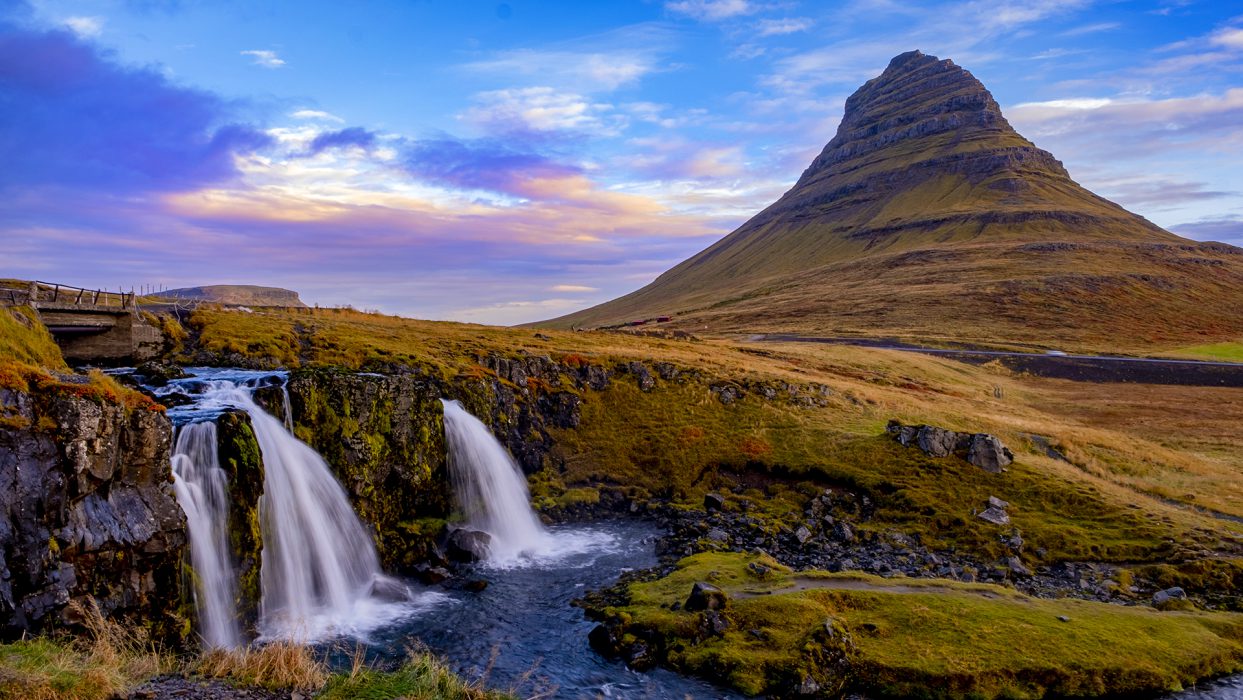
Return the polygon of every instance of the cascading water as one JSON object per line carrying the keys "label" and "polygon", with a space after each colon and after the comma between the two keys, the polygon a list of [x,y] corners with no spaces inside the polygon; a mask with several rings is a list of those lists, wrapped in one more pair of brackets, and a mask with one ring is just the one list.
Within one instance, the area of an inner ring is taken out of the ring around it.
{"label": "cascading water", "polygon": [[196,573],[194,595],[200,621],[200,632],[204,645],[210,648],[232,648],[238,646],[241,640],[235,605],[235,577],[230,559],[227,528],[229,506],[226,473],[219,467],[216,425],[211,421],[186,424],[179,429],[172,459],[175,495],[186,515],[190,539],[192,564]]}
{"label": "cascading water", "polygon": [[510,566],[523,562],[539,563],[610,546],[614,539],[606,533],[592,532],[554,536],[544,528],[529,503],[529,493],[525,477],[507,450],[481,421],[464,409],[458,401],[442,399],[450,478],[458,505],[465,517],[467,528],[484,531],[491,536],[487,561],[493,565]]}
{"label": "cascading water", "polygon": [[494,437],[488,427],[464,409],[458,401],[442,400],[451,480],[458,505],[466,517],[468,526],[488,533],[492,537],[489,549],[489,559],[494,562],[503,562],[548,549],[551,539],[529,504],[529,493],[524,476],[506,449]]}
{"label": "cascading water", "polygon": [[[382,574],[374,544],[321,455],[287,431],[283,421],[262,410],[251,397],[253,377],[240,382],[232,379],[184,380],[172,384],[163,392],[193,388],[198,395],[192,405],[169,411],[174,420],[212,419],[225,409],[238,408],[249,414],[264,465],[264,486],[259,505],[262,544],[258,627],[261,639],[292,639],[309,642],[339,634],[360,634],[442,600],[444,596],[429,592],[416,597],[401,583]],[[198,422],[183,426],[187,455],[175,457],[179,475],[178,496],[192,528],[192,558],[204,592],[197,596],[204,638],[212,646],[236,646],[240,640],[233,604],[236,576],[230,564],[227,546],[227,487],[225,474],[217,464],[214,422]]]}

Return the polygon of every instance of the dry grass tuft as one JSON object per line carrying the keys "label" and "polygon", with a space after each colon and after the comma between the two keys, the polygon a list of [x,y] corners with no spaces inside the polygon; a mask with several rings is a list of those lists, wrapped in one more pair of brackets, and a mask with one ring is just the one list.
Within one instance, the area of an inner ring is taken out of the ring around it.
{"label": "dry grass tuft", "polygon": [[151,643],[141,629],[130,629],[104,618],[93,599],[71,603],[67,611],[87,632],[81,638],[71,641],[56,641],[44,638],[17,642],[0,646],[0,700],[102,700],[119,695],[146,679],[172,668],[172,660]]}
{"label": "dry grass tuft", "polygon": [[316,658],[308,647],[294,642],[281,641],[237,650],[214,649],[205,652],[190,670],[205,677],[227,679],[242,684],[274,689],[318,690],[328,682],[329,673],[324,663]]}

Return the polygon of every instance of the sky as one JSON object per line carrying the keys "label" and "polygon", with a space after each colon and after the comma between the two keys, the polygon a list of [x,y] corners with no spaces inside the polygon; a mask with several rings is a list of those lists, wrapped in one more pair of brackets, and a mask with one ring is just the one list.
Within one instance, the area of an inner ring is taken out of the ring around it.
{"label": "sky", "polygon": [[152,0],[0,0],[0,277],[31,278],[95,288],[256,284],[294,288],[308,304],[340,305],[422,318],[508,325],[553,317],[630,292],[726,234],[786,191],[836,131],[846,97],[898,54],[915,48],[967,67],[989,88],[1017,130],[1061,159],[1079,183],[1186,237],[1243,244],[1243,2],[1235,0],[849,0],[637,0],[633,2],[428,0],[327,2]]}

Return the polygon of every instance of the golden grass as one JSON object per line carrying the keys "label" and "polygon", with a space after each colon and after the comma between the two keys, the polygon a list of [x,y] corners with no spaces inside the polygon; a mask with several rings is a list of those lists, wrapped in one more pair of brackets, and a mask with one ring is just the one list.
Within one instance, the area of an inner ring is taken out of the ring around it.
{"label": "golden grass", "polygon": [[325,664],[315,656],[309,647],[294,642],[278,641],[271,643],[239,649],[215,649],[206,651],[191,667],[192,672],[205,677],[227,679],[240,684],[275,689],[295,689],[311,691],[322,689],[328,681],[330,674]]}
{"label": "golden grass", "polygon": [[38,319],[34,310],[28,307],[0,307],[0,361],[14,362],[43,367],[54,370],[66,371],[67,367],[60,352],[51,335]]}
{"label": "golden grass", "polygon": [[86,603],[71,602],[68,613],[78,619],[86,632],[80,639],[63,641],[41,638],[0,645],[0,700],[103,700],[120,694],[147,678],[172,669],[174,660],[148,641],[143,630],[123,626],[103,617],[92,598]]}

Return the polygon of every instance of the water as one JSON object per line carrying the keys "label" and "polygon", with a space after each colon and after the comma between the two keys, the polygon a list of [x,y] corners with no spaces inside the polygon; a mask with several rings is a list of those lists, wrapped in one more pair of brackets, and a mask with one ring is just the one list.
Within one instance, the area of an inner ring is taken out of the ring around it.
{"label": "water", "polygon": [[[213,371],[170,383],[163,391],[194,394],[195,403],[169,411],[175,420],[213,419],[228,408],[240,409],[249,414],[265,469],[264,491],[259,500],[260,524],[262,538],[258,632],[261,640],[284,639],[312,642],[343,635],[362,637],[377,627],[434,607],[445,598],[437,592],[418,591],[382,573],[373,540],[353,511],[346,494],[321,456],[306,444],[296,439],[280,420],[257,406],[250,395],[253,387],[272,377],[272,373]],[[226,581],[199,598],[211,603],[200,612],[204,638],[222,646],[237,646],[238,636],[215,631],[215,617],[237,617],[231,602],[235,574],[231,567],[219,577]],[[227,555],[214,554],[214,544],[224,542],[224,513],[201,508],[189,488],[183,505],[188,518],[209,523],[197,529],[215,533],[192,541],[192,555],[198,572],[198,541],[208,542],[203,557],[227,562]],[[223,473],[215,466],[223,494]],[[217,609],[226,599],[230,601],[226,611]],[[205,454],[197,459],[216,461]],[[198,431],[192,424],[182,430]]]}
{"label": "water", "polygon": [[607,536],[591,531],[562,532],[554,537],[545,529],[532,509],[525,477],[511,455],[482,422],[468,412],[456,401],[442,400],[450,477],[458,507],[464,515],[467,529],[486,531],[491,537],[487,561],[494,566],[518,566],[535,565],[583,552],[593,551],[607,545]]}
{"label": "water", "polygon": [[370,650],[394,662],[403,658],[411,638],[419,638],[468,679],[477,679],[496,653],[485,682],[490,686],[505,689],[517,686],[519,698],[556,688],[549,698],[739,698],[743,697],[712,684],[659,669],[645,673],[633,672],[620,662],[605,659],[590,649],[586,636],[594,626],[571,601],[589,591],[613,585],[622,571],[652,567],[658,563],[653,547],[660,530],[640,521],[611,521],[592,525],[552,526],[547,532],[552,538],[603,543],[596,550],[568,553],[523,566],[480,565],[465,576],[489,581],[483,592],[451,591],[452,600],[429,615],[414,617],[372,635]]}
{"label": "water", "polygon": [[196,575],[194,595],[200,623],[200,632],[204,645],[209,648],[231,648],[239,646],[241,638],[234,601],[236,592],[234,568],[230,560],[227,527],[229,506],[227,476],[219,465],[216,425],[210,421],[183,425],[178,432],[172,462],[175,496],[186,514],[190,539],[192,563]]}

